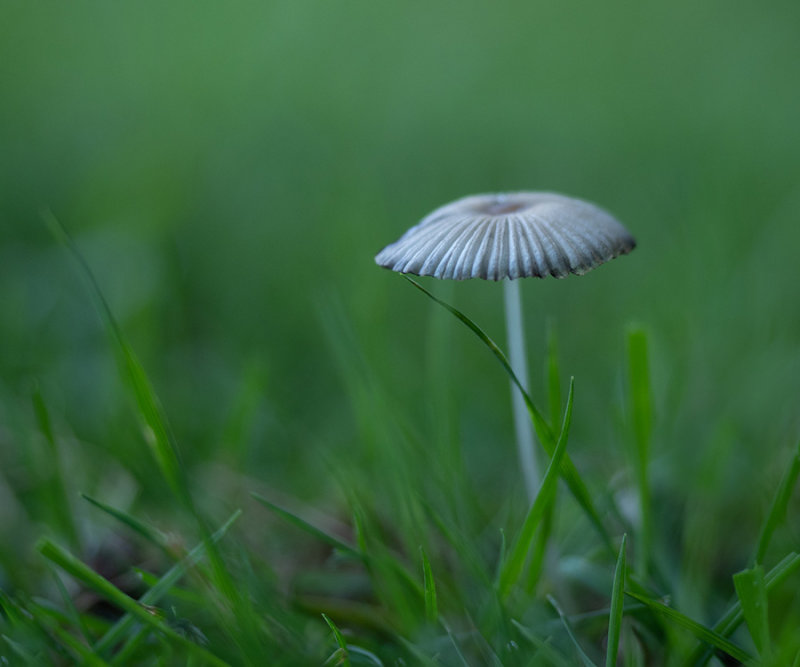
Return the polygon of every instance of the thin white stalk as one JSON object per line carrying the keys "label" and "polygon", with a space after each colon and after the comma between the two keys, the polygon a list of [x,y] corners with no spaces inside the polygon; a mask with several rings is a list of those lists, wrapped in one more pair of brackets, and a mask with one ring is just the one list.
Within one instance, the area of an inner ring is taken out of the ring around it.
{"label": "thin white stalk", "polygon": [[[518,455],[527,494],[530,503],[534,500],[540,484],[541,477],[536,455],[536,448],[531,418],[529,414],[522,394],[512,381],[511,386],[512,402]],[[504,288],[506,323],[510,365],[525,390],[529,391],[529,381],[519,284],[519,280],[504,280]]]}

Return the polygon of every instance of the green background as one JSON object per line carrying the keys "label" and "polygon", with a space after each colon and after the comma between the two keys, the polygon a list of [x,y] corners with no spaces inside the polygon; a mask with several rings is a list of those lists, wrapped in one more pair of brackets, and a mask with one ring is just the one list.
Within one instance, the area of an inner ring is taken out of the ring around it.
{"label": "green background", "polygon": [[[196,491],[215,514],[246,503],[250,490],[337,513],[343,472],[369,471],[404,430],[434,450],[444,439],[458,442],[479,501],[489,511],[523,495],[514,450],[507,378],[478,341],[398,276],[374,266],[373,255],[431,210],[464,194],[523,189],[556,191],[593,201],[615,214],[638,239],[636,252],[580,278],[522,283],[535,400],[546,403],[542,379],[548,321],[557,329],[563,380],[577,377],[571,456],[593,485],[623,492],[630,484],[623,471],[630,434],[623,410],[626,329],[635,322],[649,332],[656,414],[652,472],[656,506],[667,526],[688,507],[718,517],[697,550],[728,576],[749,551],[732,537],[733,528],[755,532],[800,427],[800,260],[800,4],[793,2],[291,2],[260,3],[3,3],[0,12],[0,535],[0,585],[27,585],[31,544],[52,524],[46,502],[35,492],[52,465],[35,427],[30,396],[38,385],[56,425],[75,512],[88,541],[103,541],[112,528],[77,499],[78,490],[146,515],[168,530],[172,511],[165,485],[143,449],[135,418],[92,296],[74,261],[48,230],[40,211],[50,209],[72,233],[164,404]],[[425,284],[468,314],[499,342],[504,340],[501,286],[475,281],[449,285],[426,279]],[[677,550],[692,539],[690,520],[666,547]]]}

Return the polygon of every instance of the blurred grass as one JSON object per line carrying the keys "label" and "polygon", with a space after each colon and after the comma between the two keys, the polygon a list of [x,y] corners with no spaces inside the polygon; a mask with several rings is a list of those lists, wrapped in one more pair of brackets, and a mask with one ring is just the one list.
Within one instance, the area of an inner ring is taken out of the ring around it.
{"label": "blurred grass", "polygon": [[[800,163],[799,4],[782,0],[766,6],[728,3],[599,4],[575,3],[303,4],[280,1],[231,8],[202,3],[57,6],[5,3],[0,8],[0,543],[0,589],[39,593],[42,563],[29,557],[43,531],[98,555],[117,529],[76,499],[79,491],[168,529],[181,521],[153,461],[142,456],[138,429],[98,316],[68,256],[52,239],[38,212],[48,206],[70,230],[163,403],[200,505],[219,522],[256,490],[283,507],[323,507],[325,522],[350,524],[350,495],[368,494],[365,521],[373,528],[394,518],[388,541],[425,543],[424,502],[404,497],[409,484],[436,510],[433,518],[481,552],[490,526],[516,526],[524,515],[522,488],[515,472],[506,380],[474,338],[395,276],[375,268],[371,256],[435,206],[470,192],[515,189],[555,190],[595,201],[616,214],[638,238],[637,251],[581,279],[523,283],[534,400],[553,411],[558,378],[548,374],[547,320],[557,323],[561,383],[574,374],[579,386],[568,452],[594,491],[618,507],[620,524],[636,523],[636,476],[626,471],[625,331],[632,320],[647,329],[654,421],[649,447],[654,559],[685,613],[708,624],[723,613],[735,593],[729,575],[746,567],[799,429],[800,311],[794,305],[800,280]],[[422,283],[466,313],[495,339],[503,340],[498,285]],[[268,540],[259,521],[244,515],[243,541],[283,573],[300,540],[287,530]],[[570,508],[554,518],[564,567],[593,543]],[[767,570],[798,542],[796,523],[789,520],[759,559]],[[449,593],[438,566],[443,549],[427,544],[441,614]],[[797,600],[770,605],[770,621],[797,616]],[[611,587],[573,569],[582,586]],[[787,495],[788,517],[797,516],[798,498]]]}

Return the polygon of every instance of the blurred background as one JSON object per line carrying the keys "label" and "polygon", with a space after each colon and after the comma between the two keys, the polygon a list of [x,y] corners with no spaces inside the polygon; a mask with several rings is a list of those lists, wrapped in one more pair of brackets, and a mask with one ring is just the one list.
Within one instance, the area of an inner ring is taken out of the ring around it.
{"label": "blurred background", "polygon": [[[373,255],[434,208],[469,193],[524,189],[551,190],[593,201],[615,214],[638,239],[636,251],[580,278],[523,282],[534,399],[546,405],[543,376],[548,326],[557,332],[562,378],[577,377],[572,456],[594,485],[602,489],[623,474],[629,430],[624,414],[625,332],[634,324],[648,331],[656,408],[653,478],[666,508],[690,504],[719,514],[719,535],[741,523],[757,525],[800,428],[800,260],[800,4],[707,2],[334,3],[276,1],[257,4],[177,3],[2,4],[0,20],[0,538],[5,544],[0,580],[24,581],[29,547],[53,523],[38,490],[54,465],[37,427],[30,397],[38,390],[51,413],[75,513],[90,515],[76,496],[81,490],[170,527],[168,492],[144,446],[86,277],[43,222],[47,208],[69,229],[161,398],[197,491],[214,511],[240,506],[252,489],[312,507],[335,507],[344,474],[371,470],[403,432],[435,450],[443,441],[457,442],[474,488],[488,509],[523,495],[514,450],[507,378],[478,340],[398,276],[374,266]],[[504,337],[501,286],[475,281],[450,285],[427,279],[423,284],[461,309],[500,342]]]}

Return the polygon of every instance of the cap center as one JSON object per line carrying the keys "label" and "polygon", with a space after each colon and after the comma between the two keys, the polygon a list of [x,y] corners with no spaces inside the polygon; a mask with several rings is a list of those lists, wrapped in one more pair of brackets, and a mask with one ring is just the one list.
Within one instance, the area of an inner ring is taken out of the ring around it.
{"label": "cap center", "polygon": [[490,201],[477,207],[477,211],[493,215],[500,215],[518,211],[527,207],[526,203],[514,200],[510,198],[502,196],[498,196]]}

